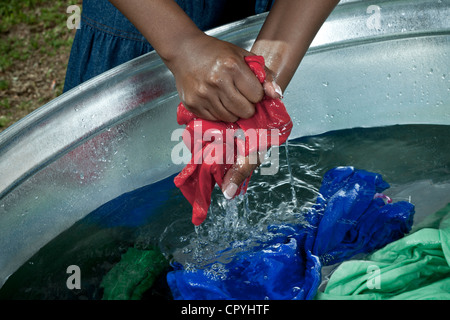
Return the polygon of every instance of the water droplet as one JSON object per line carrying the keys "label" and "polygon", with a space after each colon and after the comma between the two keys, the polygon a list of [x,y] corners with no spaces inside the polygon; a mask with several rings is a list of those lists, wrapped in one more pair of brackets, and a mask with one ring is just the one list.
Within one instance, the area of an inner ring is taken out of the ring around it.
{"label": "water droplet", "polygon": [[188,254],[192,252],[192,249],[191,249],[187,247],[186,247],[182,249],[182,253],[184,254]]}

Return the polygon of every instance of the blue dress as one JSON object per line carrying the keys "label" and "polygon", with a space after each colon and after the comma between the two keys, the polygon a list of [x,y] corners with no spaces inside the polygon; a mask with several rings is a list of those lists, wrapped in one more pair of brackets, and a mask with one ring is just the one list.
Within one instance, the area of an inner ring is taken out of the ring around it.
{"label": "blue dress", "polygon": [[[69,90],[83,82],[112,68],[153,50],[151,45],[126,17],[107,0],[84,0],[81,17],[80,26],[76,33],[72,47],[65,79],[64,92]],[[185,11],[201,30],[205,31],[218,26],[269,10],[273,0],[176,0],[180,7]]]}

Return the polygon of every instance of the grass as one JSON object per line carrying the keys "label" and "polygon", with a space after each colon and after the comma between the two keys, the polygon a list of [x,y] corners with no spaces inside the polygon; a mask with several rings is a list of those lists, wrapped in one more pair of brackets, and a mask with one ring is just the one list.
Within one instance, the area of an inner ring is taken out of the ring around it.
{"label": "grass", "polygon": [[67,20],[71,14],[66,12],[68,6],[74,4],[81,6],[82,0],[24,0],[18,1],[0,0],[0,131],[10,125],[38,107],[53,99],[62,93],[65,71],[75,31],[67,28]]}
{"label": "grass", "polygon": [[0,0],[0,14],[2,18],[2,22],[0,25],[0,34],[7,34],[15,26],[22,24],[26,25],[30,27],[30,36],[26,39],[19,36],[12,36],[1,42],[0,47],[0,71],[11,67],[16,60],[28,60],[36,50],[54,56],[61,47],[70,47],[74,37],[67,37],[68,30],[66,24],[68,16],[66,9],[68,5],[74,4],[78,1],[66,1],[30,0],[20,1]]}

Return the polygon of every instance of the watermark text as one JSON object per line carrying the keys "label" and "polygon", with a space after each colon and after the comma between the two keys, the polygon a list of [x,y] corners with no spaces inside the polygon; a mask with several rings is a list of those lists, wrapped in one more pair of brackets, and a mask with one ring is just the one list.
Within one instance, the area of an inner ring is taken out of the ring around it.
{"label": "watermark text", "polygon": [[[278,147],[279,139],[279,129],[249,129],[245,131],[238,129],[225,129],[227,130],[212,129],[202,130],[202,121],[194,121],[193,130],[178,129],[174,130],[171,136],[171,141],[179,141],[172,149],[171,159],[174,164],[188,164],[191,160],[193,164],[238,164],[246,158],[246,163],[258,165],[256,164],[266,163],[271,165],[261,166],[260,171],[261,175],[273,175],[277,173],[279,168],[279,151]],[[268,151],[269,145],[273,147]]]}
{"label": "watermark text", "polygon": [[377,289],[381,289],[381,271],[379,267],[375,265],[370,265],[367,269],[367,273],[369,276],[366,283],[368,289],[372,290]]}
{"label": "watermark text", "polygon": [[366,21],[366,25],[368,29],[375,30],[381,30],[381,9],[379,6],[375,5],[371,5],[367,7],[366,13],[370,15]]}
{"label": "watermark text", "polygon": [[67,28],[70,29],[80,29],[80,25],[81,13],[80,7],[77,5],[70,5],[69,7],[68,5],[66,12],[71,14],[68,18],[66,22]]}
{"label": "watermark text", "polygon": [[81,271],[78,265],[71,265],[66,269],[66,273],[71,274],[66,281],[66,284],[67,288],[71,290],[76,289],[81,289]]}

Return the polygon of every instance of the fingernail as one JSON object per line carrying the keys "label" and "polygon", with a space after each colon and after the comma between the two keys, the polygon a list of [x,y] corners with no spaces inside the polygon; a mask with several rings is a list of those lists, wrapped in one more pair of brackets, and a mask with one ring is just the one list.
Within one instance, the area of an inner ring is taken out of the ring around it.
{"label": "fingernail", "polygon": [[272,83],[274,87],[275,92],[278,94],[279,94],[281,100],[282,97],[283,99],[283,94],[280,86],[274,81]]}
{"label": "fingernail", "polygon": [[238,186],[234,183],[230,183],[227,187],[223,193],[225,198],[229,200],[233,198],[234,197],[236,192],[238,188]]}

